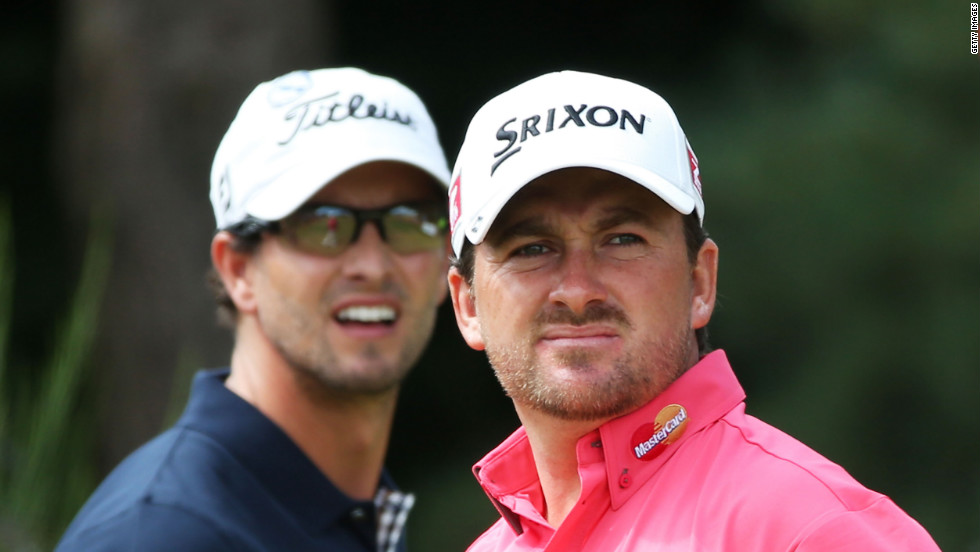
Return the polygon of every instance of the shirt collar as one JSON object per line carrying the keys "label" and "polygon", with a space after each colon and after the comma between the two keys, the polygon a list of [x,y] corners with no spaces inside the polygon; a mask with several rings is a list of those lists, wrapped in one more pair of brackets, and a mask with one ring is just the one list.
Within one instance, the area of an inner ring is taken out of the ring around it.
{"label": "shirt collar", "polygon": [[516,533],[520,534],[522,530],[519,515],[530,517],[543,510],[543,499],[532,453],[524,427],[521,426],[498,446],[473,467],[473,472],[493,505]]}
{"label": "shirt collar", "polygon": [[701,430],[721,418],[745,399],[745,395],[735,376],[723,351],[717,350],[707,355],[654,399],[637,410],[608,422],[599,429],[605,461],[610,495],[613,509],[618,509],[673,456],[677,449]]}
{"label": "shirt collar", "polygon": [[[322,530],[326,525],[336,522],[356,507],[373,507],[371,503],[355,501],[336,488],[330,481],[283,431],[252,405],[225,387],[224,382],[230,372],[225,369],[202,371],[195,376],[188,404],[177,426],[202,433],[219,443],[243,466],[254,475],[257,482],[312,533]],[[394,489],[394,485],[386,473],[382,477],[381,485]]]}
{"label": "shirt collar", "polygon": [[[722,417],[744,400],[745,395],[735,376],[723,351],[717,350],[705,356],[652,401],[632,412],[609,421],[580,439],[577,448],[580,467],[595,462],[604,462],[612,509],[618,509],[673,456],[674,452],[695,434]],[[519,517],[539,517],[542,508],[539,482],[526,432],[522,426],[472,468],[475,475],[496,508],[517,533],[522,533]]]}

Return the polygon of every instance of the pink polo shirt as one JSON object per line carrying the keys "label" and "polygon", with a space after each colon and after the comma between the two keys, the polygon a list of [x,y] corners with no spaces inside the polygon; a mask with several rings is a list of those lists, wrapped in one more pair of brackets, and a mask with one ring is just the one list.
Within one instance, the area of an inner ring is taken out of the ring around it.
{"label": "pink polo shirt", "polygon": [[715,351],[701,360],[652,402],[629,414],[610,421],[578,441],[577,454],[582,489],[579,501],[557,531],[542,516],[543,498],[526,433],[522,427],[474,466],[474,473],[502,517],[468,549],[472,552],[517,550],[582,551],[749,551],[933,551],[939,548],[923,528],[885,496],[863,487],[841,468],[784,433],[744,413],[744,394],[723,351]]}

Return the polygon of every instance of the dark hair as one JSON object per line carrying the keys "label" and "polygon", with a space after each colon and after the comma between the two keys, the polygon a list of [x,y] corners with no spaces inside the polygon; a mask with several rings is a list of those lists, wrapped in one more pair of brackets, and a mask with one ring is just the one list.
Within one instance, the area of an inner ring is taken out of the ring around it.
{"label": "dark hair", "polygon": [[[219,325],[234,329],[237,324],[239,313],[216,269],[212,265],[206,273],[206,282],[214,297],[217,307],[216,315]],[[225,230],[232,235],[231,247],[233,251],[250,255],[257,249],[261,241],[264,226],[255,224],[247,220]]]}
{"label": "dark hair", "polygon": [[[683,217],[683,226],[689,261],[692,265],[696,262],[699,251],[709,236],[704,229],[696,212],[692,213]],[[457,258],[454,254],[450,259],[452,267],[456,268],[468,285],[472,288],[474,273],[475,254],[473,245],[468,239],[464,239],[460,254]],[[708,330],[705,326],[694,331],[696,337],[700,356],[706,355],[711,349],[708,339]]]}

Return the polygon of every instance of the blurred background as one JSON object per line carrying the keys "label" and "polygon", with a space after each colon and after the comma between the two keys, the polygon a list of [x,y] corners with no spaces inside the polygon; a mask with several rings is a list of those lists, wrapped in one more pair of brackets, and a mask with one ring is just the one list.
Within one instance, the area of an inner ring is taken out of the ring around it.
{"label": "blurred background", "polygon": [[[924,525],[946,551],[980,551],[980,62],[969,50],[969,4],[826,0],[719,2],[395,2],[176,0],[64,0],[58,3],[10,0],[0,24],[0,141],[0,551],[48,550],[92,489],[123,456],[174,421],[183,407],[194,370],[228,363],[231,336],[215,324],[213,302],[203,282],[214,221],[207,196],[212,153],[245,96],[258,83],[294,69],[352,65],[397,78],[418,92],[436,120],[447,155],[453,160],[471,115],[489,98],[531,77],[557,69],[589,70],[632,80],[656,90],[673,105],[699,157],[707,207],[705,226],[721,247],[720,302],[711,325],[712,343],[726,350],[748,394],[748,411],[802,440],[896,502]],[[471,352],[459,338],[449,305],[443,305],[434,341],[403,389],[388,465],[399,483],[419,496],[409,527],[412,550],[460,551],[497,516],[470,474],[469,467],[519,425],[482,354]]]}

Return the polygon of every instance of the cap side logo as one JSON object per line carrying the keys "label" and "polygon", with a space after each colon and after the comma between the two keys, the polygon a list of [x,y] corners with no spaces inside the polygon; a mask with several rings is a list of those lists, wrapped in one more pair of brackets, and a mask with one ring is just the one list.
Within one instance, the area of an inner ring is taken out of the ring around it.
{"label": "cap side logo", "polygon": [[693,183],[697,192],[701,196],[703,196],[702,190],[702,186],[700,178],[700,173],[698,164],[698,160],[687,140],[686,143]]}
{"label": "cap side logo", "polygon": [[232,202],[232,190],[229,173],[229,167],[226,167],[219,179],[216,191],[215,202],[218,207],[224,216],[228,216],[230,214]]}
{"label": "cap side logo", "polygon": [[273,82],[268,94],[268,100],[271,106],[275,108],[284,106],[300,98],[312,87],[313,83],[312,78],[308,71],[294,71],[278,78]]}
{"label": "cap side logo", "polygon": [[455,234],[461,215],[461,172],[451,185],[449,192],[449,208],[450,226],[451,234]]}
{"label": "cap side logo", "polygon": [[651,461],[664,452],[669,445],[677,441],[683,434],[686,428],[688,420],[688,413],[683,406],[676,404],[666,405],[657,415],[654,423],[641,425],[635,432],[631,440],[631,444],[635,458],[644,461]]}

